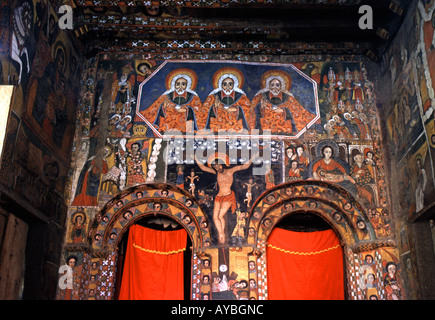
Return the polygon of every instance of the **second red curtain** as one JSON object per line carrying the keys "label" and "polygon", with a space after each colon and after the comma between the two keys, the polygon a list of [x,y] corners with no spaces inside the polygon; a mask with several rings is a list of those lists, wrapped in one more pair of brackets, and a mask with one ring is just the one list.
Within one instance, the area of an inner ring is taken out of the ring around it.
{"label": "second red curtain", "polygon": [[267,275],[270,300],[344,300],[344,279],[343,252],[338,238],[333,230],[329,230],[313,232],[296,232],[275,228],[269,237],[267,251]]}

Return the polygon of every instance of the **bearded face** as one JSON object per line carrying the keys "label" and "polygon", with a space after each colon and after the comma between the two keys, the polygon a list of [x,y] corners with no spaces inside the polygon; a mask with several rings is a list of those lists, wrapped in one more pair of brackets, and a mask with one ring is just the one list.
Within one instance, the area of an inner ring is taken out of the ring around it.
{"label": "bearded face", "polygon": [[120,78],[120,80],[122,83],[126,83],[128,77],[126,76],[128,75],[123,73]]}
{"label": "bearded face", "polygon": [[227,78],[222,81],[222,90],[226,95],[230,95],[234,89],[234,83],[233,79],[229,78]]}
{"label": "bearded face", "polygon": [[33,11],[29,3],[28,2],[24,2],[23,4],[15,9],[14,18],[17,24],[18,30],[16,30],[19,34],[20,36],[25,37],[29,36],[31,29],[33,17]]}
{"label": "bearded face", "polygon": [[270,81],[269,87],[270,91],[274,96],[278,95],[281,91],[282,86],[281,82],[277,79],[274,79]]}
{"label": "bearded face", "polygon": [[223,166],[221,165],[223,164],[217,163],[216,163],[212,165],[213,169],[215,169],[218,173],[222,173],[224,170]]}
{"label": "bearded face", "polygon": [[181,95],[186,91],[187,87],[187,80],[183,78],[180,78],[176,80],[174,87],[177,94]]}

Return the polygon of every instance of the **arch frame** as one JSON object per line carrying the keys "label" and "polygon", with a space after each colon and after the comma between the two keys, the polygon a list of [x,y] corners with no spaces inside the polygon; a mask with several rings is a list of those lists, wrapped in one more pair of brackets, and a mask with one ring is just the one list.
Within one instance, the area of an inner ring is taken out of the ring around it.
{"label": "arch frame", "polygon": [[[378,238],[363,206],[347,191],[339,186],[319,181],[305,180],[281,184],[265,192],[255,201],[247,219],[246,237],[247,241],[237,254],[246,256],[246,263],[254,263],[258,269],[248,277],[255,280],[258,286],[249,298],[268,299],[267,286],[267,240],[274,226],[283,218],[294,213],[312,212],[327,221],[336,232],[343,248],[346,279],[347,297],[354,298],[356,292],[361,292],[364,275],[357,271],[361,266],[362,256],[375,252],[379,265],[386,262],[382,256],[386,250],[396,257],[396,245],[393,239]],[[192,242],[192,264],[197,270],[191,270],[191,299],[196,300],[200,297],[198,289],[202,292],[199,274],[201,261],[206,258],[213,259],[213,251],[218,249],[210,245],[210,227],[205,214],[196,200],[190,193],[175,186],[163,183],[140,185],[124,190],[113,198],[101,209],[90,222],[86,243],[79,247],[66,245],[69,251],[77,249],[82,252],[86,258],[80,272],[80,279],[85,279],[96,272],[98,276],[98,284],[93,284],[98,299],[111,299],[117,278],[116,265],[118,258],[118,248],[119,242],[126,230],[137,220],[148,215],[161,214],[177,221],[187,230]],[[123,221],[123,214],[139,206],[138,212],[128,221]],[[165,210],[156,211],[150,206],[156,202],[166,206]],[[358,229],[356,222],[358,218],[366,223],[366,231]],[[119,228],[116,238],[109,242],[111,230]],[[272,223],[268,228],[264,228],[262,223],[268,218],[273,218]],[[191,216],[192,222],[187,226],[183,221],[183,215]],[[334,212],[340,213],[342,218],[340,222],[333,219]],[[98,270],[92,270],[90,265],[96,262],[101,266]],[[101,240],[98,244],[93,241],[96,234],[101,234]],[[249,237],[249,228],[255,228],[254,236]],[[344,210],[345,203],[350,203],[352,210]],[[83,299],[93,299],[84,290]],[[272,204],[268,200],[269,195],[274,195],[275,200]],[[91,290],[91,284],[88,284],[87,291]],[[380,279],[379,286],[385,286]],[[290,204],[291,209],[284,208]],[[190,199],[191,205],[186,204]],[[287,195],[286,190],[291,191]],[[315,204],[315,208],[309,206]]]}
{"label": "arch frame", "polygon": [[[257,299],[268,300],[267,261],[266,249],[268,245],[268,239],[273,229],[283,218],[296,213],[312,213],[324,219],[336,233],[340,241],[343,251],[347,292],[345,293],[346,297],[355,299],[359,295],[354,292],[361,292],[364,275],[357,271],[359,258],[363,253],[377,250],[381,248],[394,250],[398,247],[393,239],[381,239],[377,237],[374,228],[367,215],[364,207],[346,190],[334,184],[313,180],[304,180],[284,183],[276,186],[262,194],[255,202],[250,213],[247,223],[246,237],[249,243],[254,249],[250,259],[255,260],[258,266],[258,270],[255,275],[256,283],[263,283],[263,290],[255,293]],[[342,219],[334,219],[335,214],[339,214]],[[264,223],[267,219],[271,220],[269,226]]]}
{"label": "arch frame", "polygon": [[[160,183],[151,183],[132,187],[123,191],[114,197],[99,211],[94,219],[88,232],[87,239],[91,254],[98,256],[106,256],[115,251],[118,244],[126,230],[137,220],[148,215],[159,214],[169,217],[178,222],[187,232],[192,242],[192,246],[193,252],[198,252],[210,238],[209,223],[205,214],[196,199],[188,192],[170,184]],[[132,216],[130,219],[125,219],[124,213],[131,212]],[[185,220],[186,215],[191,219],[189,224]],[[156,204],[160,204],[160,209],[156,210]],[[111,237],[112,233],[117,236]]]}
{"label": "arch frame", "polygon": [[[378,240],[374,229],[367,215],[363,206],[345,189],[337,185],[321,181],[313,180],[304,180],[284,183],[276,186],[262,194],[253,205],[247,224],[248,228],[247,232],[248,243],[255,244],[260,238],[266,241],[271,231],[278,221],[289,214],[297,212],[313,212],[325,219],[338,233],[343,241],[343,245],[353,247],[362,242],[375,242]],[[338,213],[343,218],[339,220],[333,218],[333,213]],[[271,219],[273,223],[266,227],[264,223],[266,219]],[[254,236],[249,234],[250,227],[256,231]],[[310,203],[316,204],[315,208],[310,208]],[[285,207],[290,204],[291,208]]]}
{"label": "arch frame", "polygon": [[[191,241],[192,265],[197,265],[200,257],[204,252],[203,248],[210,244],[210,231],[208,219],[196,199],[188,192],[173,185],[162,183],[147,183],[149,184],[138,185],[124,190],[107,202],[96,214],[90,225],[87,235],[86,243],[79,247],[75,246],[65,246],[69,251],[74,250],[82,251],[85,257],[80,273],[79,279],[88,277],[93,274],[99,279],[96,283],[87,285],[87,290],[82,294],[84,299],[93,300],[98,295],[100,299],[112,299],[117,280],[120,275],[116,267],[119,257],[118,249],[121,239],[130,226],[139,219],[151,215],[162,215],[178,222],[187,232]],[[198,284],[191,269],[191,279],[190,298],[194,297],[193,284]],[[162,210],[156,210],[151,206],[157,203],[162,206]],[[129,220],[124,218],[124,214],[129,211],[133,214]],[[117,231],[116,236],[112,240],[110,236],[113,230]],[[90,267],[96,263],[99,266],[97,270]],[[98,241],[94,241],[96,234],[102,238]],[[190,219],[189,223],[184,219],[187,215]]]}

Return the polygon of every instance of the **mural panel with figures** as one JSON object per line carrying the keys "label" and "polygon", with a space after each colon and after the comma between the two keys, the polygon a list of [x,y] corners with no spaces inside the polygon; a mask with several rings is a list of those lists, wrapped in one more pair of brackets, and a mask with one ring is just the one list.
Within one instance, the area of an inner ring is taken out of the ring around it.
{"label": "mural panel with figures", "polygon": [[213,61],[199,63],[194,61],[164,61],[139,87],[136,121],[144,123],[147,127],[147,136],[152,137],[175,131],[181,133],[217,133],[221,131],[235,133],[250,134],[251,130],[268,131],[272,134],[294,137],[299,136],[315,123],[319,116],[319,108],[317,98],[317,87],[314,81],[301,71],[291,65],[249,64]]}
{"label": "mural panel with figures", "polygon": [[[73,44],[75,40],[67,33],[60,29],[57,23],[58,15],[54,8],[45,1],[20,0],[13,2],[2,2],[1,9],[2,21],[0,27],[1,40],[0,51],[0,84],[14,84],[15,92],[12,107],[11,124],[16,136],[9,146],[13,152],[8,154],[9,158],[2,173],[7,186],[14,188],[6,181],[19,171],[19,165],[25,168],[28,176],[35,175],[43,177],[44,186],[40,185],[40,190],[53,190],[63,194],[70,159],[80,84],[79,80],[80,72],[79,56]],[[41,208],[40,199],[48,195],[37,196],[29,190],[23,193],[28,195],[28,200]],[[28,187],[23,185],[24,190]]]}
{"label": "mural panel with figures", "polygon": [[[402,28],[394,44],[385,57],[383,65],[384,70],[389,69],[389,72],[385,73],[383,80],[391,82],[392,88],[392,97],[389,115],[386,120],[387,136],[393,158],[392,169],[392,175],[404,185],[403,189],[393,188],[393,192],[398,196],[397,209],[407,220],[409,216],[416,219],[431,203],[432,195],[435,190],[435,183],[433,167],[435,154],[434,149],[434,110],[435,105],[433,61],[434,18],[435,5],[433,1],[419,2],[413,15],[413,19],[407,22],[406,28]],[[419,45],[415,42],[419,40]]]}
{"label": "mural panel with figures", "polygon": [[[128,54],[108,51],[85,59],[75,34],[59,28],[58,2],[51,0],[7,0],[0,3],[0,84],[14,84],[14,95],[7,127],[0,179],[3,188],[14,197],[20,198],[43,219],[54,221],[44,238],[43,254],[32,253],[36,264],[47,266],[43,273],[49,275],[58,262],[53,244],[60,243],[64,234],[63,262],[73,268],[73,289],[58,290],[58,299],[113,299],[118,293],[124,251],[121,247],[131,225],[146,220],[160,221],[161,228],[185,228],[190,241],[189,299],[268,299],[267,249],[270,232],[288,216],[309,213],[322,218],[339,236],[344,254],[348,295],[352,299],[391,299],[420,298],[416,256],[410,223],[431,211],[435,189],[435,70],[435,0],[419,0],[386,52],[380,65],[374,65],[363,57],[306,55],[300,56],[278,55],[283,48],[264,48],[260,51],[272,53],[244,56],[227,48],[223,51],[203,50],[208,54],[173,53],[164,40],[159,48],[131,47]],[[96,12],[115,13],[106,23],[123,24],[120,14],[130,14],[141,23],[152,21],[150,8],[110,7],[85,9],[84,22],[98,23]],[[158,23],[171,23],[165,17],[186,18],[186,7],[160,7],[151,36],[158,31]],[[197,46],[220,46],[223,42],[201,42]],[[210,22],[202,38],[216,30]],[[394,229],[401,230],[399,244]],[[133,16],[140,11],[146,11],[145,16]],[[385,124],[385,131],[381,133],[380,124]],[[194,31],[205,26],[194,25]]]}
{"label": "mural panel with figures", "polygon": [[[115,247],[131,224],[149,214],[164,214],[181,224],[193,238],[193,266],[191,299],[267,299],[267,280],[264,256],[259,255],[265,248],[268,235],[277,222],[290,213],[304,211],[314,212],[333,225],[348,247],[364,246],[359,252],[372,251],[382,246],[391,246],[391,222],[373,85],[363,64],[358,62],[325,62],[282,64],[216,60],[204,61],[182,60],[116,59],[106,54],[90,60],[84,94],[78,127],[70,186],[71,211],[76,213],[70,235],[81,234],[75,228],[82,221],[78,212],[89,212],[87,238],[81,241],[101,256],[107,257],[104,251]],[[72,251],[78,248],[68,237],[67,246]],[[356,262],[350,254],[349,269]],[[384,281],[376,278],[376,285],[382,287]],[[380,270],[375,276],[384,277]],[[377,241],[382,244],[366,244]]]}
{"label": "mural panel with figures", "polygon": [[[80,78],[82,69],[80,45],[72,32],[58,28],[59,14],[57,10],[60,3],[66,1],[38,0],[5,0],[0,3],[0,85],[13,85],[14,92],[10,107],[9,117],[0,120],[7,121],[6,145],[2,157],[0,172],[0,182],[3,194],[9,194],[7,204],[2,202],[2,208],[20,206],[22,210],[11,209],[13,215],[23,214],[29,224],[45,221],[53,221],[32,234],[27,233],[27,243],[32,243],[36,237],[38,244],[35,250],[26,250],[26,269],[31,269],[35,266],[41,266],[41,274],[39,278],[45,283],[44,288],[56,286],[57,268],[61,254],[65,223],[69,213],[64,193],[68,181],[76,116],[80,93]],[[38,288],[37,295],[42,299],[51,299],[53,295],[52,290]],[[82,238],[78,237],[69,240],[78,242]],[[76,222],[74,218],[68,222],[68,226]]]}

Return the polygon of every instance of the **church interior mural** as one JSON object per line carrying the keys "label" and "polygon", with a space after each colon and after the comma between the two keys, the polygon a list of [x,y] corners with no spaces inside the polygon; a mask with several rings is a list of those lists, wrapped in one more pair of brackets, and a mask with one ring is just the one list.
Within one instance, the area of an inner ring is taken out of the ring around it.
{"label": "church interior mural", "polygon": [[[351,254],[349,268],[364,261],[366,254],[376,257],[379,268],[370,297],[388,298],[384,286],[386,273],[381,272],[384,259],[400,266],[395,247],[390,244],[391,229],[379,128],[373,85],[363,64],[358,62],[327,62],[283,64],[269,63],[245,63],[237,61],[153,61],[146,64],[150,75],[139,84],[137,78],[142,60],[95,60],[95,72],[109,88],[111,94],[105,95],[99,90],[93,100],[96,112],[82,113],[79,122],[89,124],[82,132],[90,134],[77,136],[76,170],[70,183],[74,191],[70,193],[71,228],[66,239],[67,248],[88,245],[111,260],[113,276],[118,258],[116,246],[132,222],[152,212],[171,217],[185,228],[192,239],[194,268],[199,271],[189,279],[194,285],[190,299],[246,298],[263,299],[268,298],[267,281],[258,268],[255,274],[248,272],[249,262],[266,265],[265,257],[260,254],[274,225],[289,213],[313,211],[330,223],[341,236],[341,244],[352,248],[369,239],[368,250]],[[107,138],[95,142],[91,131],[106,126]],[[259,285],[239,291],[233,284],[252,281]],[[115,295],[108,287],[103,289],[96,284],[95,296],[101,299],[101,293]],[[200,270],[205,259],[212,267],[209,273]],[[366,283],[369,266],[358,281]],[[104,104],[109,112],[101,125]],[[366,288],[359,293],[361,298],[369,298]],[[104,280],[105,284],[117,282],[114,276]],[[90,292],[74,292],[79,299]],[[82,237],[77,238],[77,224]],[[94,258],[101,266],[104,260]],[[86,209],[94,213],[86,215]]]}
{"label": "church interior mural", "polygon": [[[366,48],[337,47],[335,52],[312,54],[310,46],[294,55],[286,42],[265,47],[261,41],[233,43],[206,39],[226,27],[217,22],[206,24],[200,18],[186,19],[193,4],[147,7],[118,5],[99,6],[100,1],[62,1],[83,11],[73,31],[59,29],[58,4],[45,0],[2,1],[1,8],[2,21],[10,20],[12,24],[0,24],[0,84],[14,84],[14,92],[7,124],[0,173],[1,192],[8,200],[0,207],[2,235],[7,238],[12,215],[21,227],[27,253],[40,240],[47,256],[35,258],[41,267],[36,270],[21,269],[24,279],[48,278],[54,286],[44,289],[44,297],[62,300],[167,299],[184,300],[251,300],[304,299],[395,300],[424,299],[431,296],[423,281],[421,242],[433,215],[435,136],[433,50],[435,44],[434,1],[413,1],[394,37],[378,62],[359,54],[342,53]],[[83,55],[82,36],[88,32],[118,32],[135,29],[137,35],[103,49],[104,40],[94,45],[93,54]],[[28,209],[40,222],[35,228],[27,216],[15,215],[17,194],[24,202],[17,207]],[[179,34],[198,30],[198,40],[183,40]],[[153,38],[145,39],[137,26],[148,28]],[[279,40],[280,31],[272,27],[266,31]],[[241,26],[235,23],[227,32],[235,35]],[[309,272],[312,282],[300,283]],[[21,298],[36,298],[24,290]],[[175,38],[159,37],[164,30]],[[218,8],[227,2],[211,1]],[[314,266],[310,268],[296,268],[297,264]],[[341,1],[344,7],[355,1]],[[292,290],[283,287],[296,282]],[[9,272],[2,266],[0,276]],[[425,222],[424,233],[417,230]],[[245,28],[254,34],[254,26]],[[295,5],[305,1],[288,1]]]}

